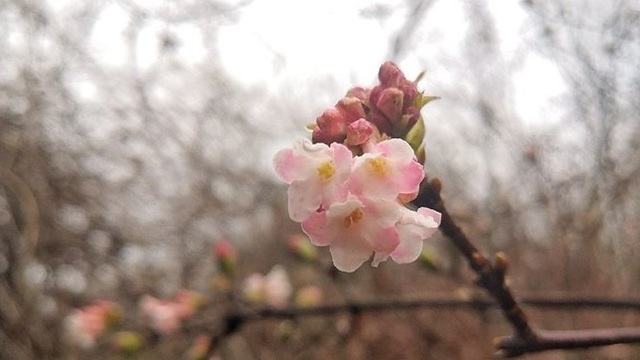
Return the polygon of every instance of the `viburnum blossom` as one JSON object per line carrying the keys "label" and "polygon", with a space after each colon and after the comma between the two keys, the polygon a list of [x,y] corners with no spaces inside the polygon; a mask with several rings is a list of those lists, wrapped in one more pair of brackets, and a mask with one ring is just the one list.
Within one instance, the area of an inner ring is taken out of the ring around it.
{"label": "viburnum blossom", "polygon": [[329,246],[334,266],[341,271],[352,272],[373,256],[372,265],[376,266],[389,257],[400,264],[416,261],[421,251],[423,241],[434,233],[440,222],[440,214],[429,208],[410,210],[404,205],[416,197],[425,175],[419,159],[424,160],[423,138],[424,126],[419,110],[434,98],[418,92],[415,82],[409,81],[394,63],[388,62],[382,65],[378,75],[381,84],[371,89],[354,86],[334,108],[326,110],[316,121],[312,136],[313,144],[305,139],[297,141],[292,148],[284,149],[277,153],[274,159],[276,173],[290,186],[288,192],[288,208],[291,219],[299,223],[314,245]]}
{"label": "viburnum blossom", "polygon": [[378,254],[373,261],[374,266],[391,253],[399,244],[399,237],[395,226],[400,218],[400,206],[397,202],[378,198],[365,198],[352,195],[344,202],[337,202],[333,204],[325,211],[315,213],[302,222],[302,228],[308,234],[315,245],[322,246],[329,245],[334,265],[337,269],[347,272],[354,271],[374,253]]}
{"label": "viburnum blossom", "polygon": [[415,212],[403,207],[401,218],[396,226],[399,234],[399,244],[390,255],[394,261],[401,264],[413,262],[417,260],[421,253],[423,245],[423,240],[431,236],[437,229],[440,223],[441,218],[441,214],[434,210],[425,207],[421,207]]}
{"label": "viburnum blossom", "polygon": [[335,143],[330,146],[322,143],[312,144],[308,139],[302,139],[294,144],[293,148],[282,150],[275,155],[276,172],[286,183],[290,184],[288,195],[289,202],[288,207],[290,217],[295,221],[302,221],[322,207],[325,208],[333,202],[343,200],[347,194],[347,187],[345,182],[351,169],[352,153],[345,145]]}
{"label": "viburnum blossom", "polygon": [[94,347],[97,340],[109,326],[118,320],[120,316],[120,308],[112,302],[104,300],[100,300],[92,304],[73,311],[65,320],[65,329],[67,337],[71,343],[86,349]]}
{"label": "viburnum blossom", "polygon": [[286,270],[281,265],[275,265],[266,276],[256,273],[252,274],[243,281],[243,293],[246,300],[253,303],[264,303],[276,307],[285,307],[292,293],[292,287]]}
{"label": "viburnum blossom", "polygon": [[376,144],[370,147],[367,152],[355,159],[351,175],[348,181],[348,187],[351,192],[358,195],[389,197],[393,198],[400,194],[417,194],[420,183],[424,177],[424,171],[421,165],[416,161],[414,153],[408,143],[400,139],[390,139]]}

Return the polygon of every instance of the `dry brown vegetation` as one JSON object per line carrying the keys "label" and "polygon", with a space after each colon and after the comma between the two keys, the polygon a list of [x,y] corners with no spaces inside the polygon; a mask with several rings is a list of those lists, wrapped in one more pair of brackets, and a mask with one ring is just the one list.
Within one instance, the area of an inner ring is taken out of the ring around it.
{"label": "dry brown vegetation", "polygon": [[[321,265],[302,263],[286,250],[286,239],[300,229],[286,217],[286,190],[271,179],[264,149],[275,146],[273,140],[289,142],[320,107],[333,105],[308,103],[300,110],[294,93],[290,103],[259,90],[241,88],[221,70],[214,45],[209,44],[207,63],[187,68],[177,52],[181,39],[172,26],[192,23],[213,40],[221,22],[234,20],[241,8],[197,0],[177,10],[167,4],[151,10],[136,6],[134,1],[80,2],[65,14],[54,13],[43,1],[0,1],[0,31],[4,34],[0,42],[0,221],[0,359],[115,359],[123,357],[112,350],[107,336],[95,351],[75,352],[63,341],[62,320],[70,310],[104,297],[117,301],[127,314],[122,328],[143,331],[147,341],[139,359],[180,359],[199,331],[218,334],[230,305],[228,295],[211,286],[217,268],[210,251],[211,242],[223,236],[236,242],[241,252],[236,285],[250,272],[267,272],[275,263],[286,266],[295,288],[314,283],[322,287],[328,304],[446,296],[455,299],[473,299],[483,296],[463,259],[441,235],[431,243],[442,264],[436,273],[417,264],[400,266],[388,262],[375,269],[366,266],[351,275],[332,272],[326,248],[321,250]],[[556,296],[640,299],[640,137],[638,72],[640,9],[631,1],[619,1],[603,10],[596,0],[578,8],[569,0],[557,2],[524,1],[530,23],[524,41],[555,64],[567,84],[567,95],[557,103],[565,109],[533,127],[519,121],[510,92],[512,66],[498,49],[498,36],[492,16],[484,2],[462,6],[470,22],[460,60],[445,65],[460,82],[437,81],[437,69],[428,69],[435,76],[425,84],[444,99],[424,109],[427,122],[427,174],[441,179],[449,210],[477,247],[490,255],[503,251],[510,259],[508,280],[517,297]],[[424,308],[251,321],[220,342],[216,352],[224,359],[486,359],[493,354],[492,338],[511,332],[501,313],[494,309]],[[120,68],[104,66],[90,50],[90,33],[106,6],[119,6],[131,17],[125,29],[125,48],[134,49],[146,24],[152,20],[168,26],[158,46],[160,59],[145,71],[135,68],[135,54]],[[142,295],[170,296],[181,287],[203,292],[207,303],[181,334],[165,339],[157,338],[136,316],[137,302]],[[533,325],[544,330],[640,326],[639,309],[543,308],[523,306]],[[410,48],[428,46],[428,40],[415,35],[428,30],[428,16],[437,16],[438,2],[407,1],[403,8],[417,9],[404,28],[415,28],[412,37],[395,36],[391,56],[400,62]],[[529,355],[526,359],[640,359],[640,346],[618,345],[599,349]],[[87,101],[75,85],[86,82],[95,89],[95,97]],[[448,56],[418,57],[419,63],[434,64]],[[316,91],[311,85],[300,93]]]}

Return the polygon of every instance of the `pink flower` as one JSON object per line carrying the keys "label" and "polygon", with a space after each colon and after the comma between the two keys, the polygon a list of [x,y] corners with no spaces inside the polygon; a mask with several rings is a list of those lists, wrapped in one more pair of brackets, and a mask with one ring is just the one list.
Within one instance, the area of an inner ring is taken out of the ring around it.
{"label": "pink flower", "polygon": [[180,290],[173,300],[162,300],[146,294],[141,300],[139,305],[143,314],[150,322],[150,327],[162,335],[168,335],[173,333],[179,329],[183,320],[191,317],[200,303],[201,299],[200,295],[195,292],[184,290]]}
{"label": "pink flower", "polygon": [[140,302],[140,307],[141,311],[148,319],[150,323],[149,326],[154,330],[163,335],[168,335],[173,333],[179,329],[181,322],[181,308],[172,302],[155,298],[149,295],[145,295]]}
{"label": "pink flower", "polygon": [[359,198],[350,194],[346,201],[333,203],[326,211],[315,213],[302,222],[302,228],[309,236],[314,244],[320,246],[329,246],[334,266],[338,269],[345,272],[353,272],[375,253],[372,265],[375,266],[393,251],[399,243],[399,236],[395,226],[400,217],[400,206],[397,202],[378,198]]}
{"label": "pink flower", "polygon": [[182,320],[186,319],[190,317],[194,314],[196,310],[201,304],[202,300],[202,296],[198,293],[194,291],[184,290],[186,289],[180,289],[177,293],[173,301],[178,309],[179,315]]}
{"label": "pink flower", "polygon": [[346,146],[334,143],[329,146],[325,144],[311,144],[308,140],[304,139],[295,143],[293,148],[280,150],[274,158],[275,169],[277,173],[286,183],[290,184],[288,192],[288,209],[291,219],[300,222],[321,208],[325,208],[335,201],[343,200],[347,194],[347,189],[345,181],[349,175],[352,159],[352,153]]}
{"label": "pink flower", "polygon": [[421,165],[417,162],[413,150],[407,142],[399,139],[390,139],[371,146],[368,152],[357,158],[354,163],[351,175],[348,181],[349,190],[356,195],[378,196],[396,199],[399,194],[415,194],[419,190],[419,186],[424,177],[424,171]]}
{"label": "pink flower", "polygon": [[409,263],[417,260],[422,250],[424,240],[432,235],[437,229],[441,220],[441,213],[428,208],[423,207],[415,211],[404,208],[401,218],[396,226],[399,234],[400,241],[398,245],[390,255],[393,260],[400,264]]}
{"label": "pink flower", "polygon": [[266,276],[256,273],[250,275],[243,283],[243,291],[245,299],[253,303],[265,303],[274,307],[285,307],[292,293],[292,289],[287,272],[282,266],[276,264]]}
{"label": "pink flower", "polygon": [[65,330],[69,340],[76,345],[87,349],[95,346],[97,339],[101,336],[112,321],[120,312],[119,308],[114,303],[104,300],[100,300],[95,303],[73,311],[65,320]]}

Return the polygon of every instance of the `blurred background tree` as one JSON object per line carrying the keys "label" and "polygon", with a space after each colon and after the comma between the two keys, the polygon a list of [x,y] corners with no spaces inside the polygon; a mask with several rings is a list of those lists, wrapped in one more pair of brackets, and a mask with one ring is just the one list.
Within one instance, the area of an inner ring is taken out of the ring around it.
{"label": "blurred background tree", "polygon": [[[211,243],[222,236],[250,250],[251,271],[284,260],[277,248],[265,249],[265,244],[279,243],[297,229],[287,220],[284,188],[273,180],[270,167],[272,152],[304,133],[304,127],[355,83],[369,86],[380,62],[395,60],[410,78],[425,68],[429,72],[421,84],[429,93],[443,97],[424,109],[427,125],[427,174],[443,179],[444,193],[459,220],[483,249],[505,251],[512,259],[514,288],[525,293],[556,291],[617,296],[638,296],[640,213],[640,79],[640,9],[636,1],[527,1],[509,5],[478,1],[363,1],[350,4],[316,2],[306,8],[280,2],[170,1],[13,1],[0,1],[0,285],[0,357],[9,359],[58,358],[69,355],[62,339],[62,318],[72,308],[106,296],[133,312],[141,295],[168,296],[180,288],[210,289]],[[570,311],[565,317],[542,317],[540,321],[550,327],[586,327],[637,323],[637,316],[616,317],[580,316]],[[455,254],[440,243],[449,275],[468,276]],[[317,29],[305,11],[314,11],[318,19],[337,19]],[[429,292],[440,285],[408,284],[407,289]],[[294,51],[309,43],[312,62]],[[377,282],[390,281],[401,266]]]}

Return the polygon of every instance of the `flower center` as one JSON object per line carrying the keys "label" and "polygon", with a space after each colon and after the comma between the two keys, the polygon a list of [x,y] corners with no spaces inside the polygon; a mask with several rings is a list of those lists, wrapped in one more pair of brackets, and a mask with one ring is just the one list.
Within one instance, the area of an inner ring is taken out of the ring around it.
{"label": "flower center", "polygon": [[324,181],[331,179],[335,173],[336,170],[334,165],[331,161],[327,161],[320,164],[321,165],[317,167],[318,176],[319,176],[321,180],[326,180]]}
{"label": "flower center", "polygon": [[355,208],[349,215],[344,218],[344,224],[343,224],[345,228],[349,228],[352,224],[358,223],[362,218],[363,216],[363,212],[361,208]]}
{"label": "flower center", "polygon": [[368,164],[371,171],[378,175],[383,175],[385,174],[387,170],[386,161],[387,160],[382,157],[376,157],[376,158],[368,160]]}

